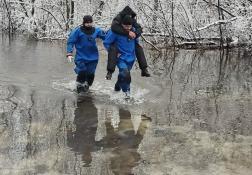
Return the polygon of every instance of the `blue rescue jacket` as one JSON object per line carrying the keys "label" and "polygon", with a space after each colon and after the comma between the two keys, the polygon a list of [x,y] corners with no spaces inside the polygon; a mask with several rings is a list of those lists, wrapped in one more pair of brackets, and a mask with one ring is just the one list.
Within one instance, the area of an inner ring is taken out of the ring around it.
{"label": "blue rescue jacket", "polygon": [[72,53],[75,46],[76,52],[75,61],[84,60],[91,61],[98,60],[99,57],[98,50],[96,43],[96,38],[99,38],[103,40],[105,39],[105,32],[99,28],[95,28],[95,30],[93,34],[88,35],[81,31],[81,27],[77,27],[71,32],[67,41],[67,53]]}
{"label": "blue rescue jacket", "polygon": [[127,62],[130,62],[135,61],[135,47],[137,42],[138,44],[138,39],[129,39],[128,36],[121,35],[117,34],[110,30],[109,30],[107,34],[103,43],[105,48],[108,50],[109,50],[110,46],[115,43],[118,49],[120,54],[119,59],[121,59]]}

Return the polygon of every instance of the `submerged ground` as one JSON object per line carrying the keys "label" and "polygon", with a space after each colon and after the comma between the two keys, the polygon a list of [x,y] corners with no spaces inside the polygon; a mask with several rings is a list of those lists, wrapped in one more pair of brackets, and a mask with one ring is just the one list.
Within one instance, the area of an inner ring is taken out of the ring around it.
{"label": "submerged ground", "polygon": [[245,49],[203,51],[191,50],[180,50],[175,52],[165,49],[161,55],[152,50],[145,50],[152,74],[152,78],[142,78],[136,63],[132,73],[132,101],[126,102],[123,98],[123,94],[113,92],[113,88],[117,75],[117,71],[113,76],[112,82],[105,80],[106,68],[106,52],[100,44],[100,61],[98,66],[94,85],[87,96],[79,97],[73,91],[75,87],[73,65],[65,61],[65,43],[37,42],[29,40],[24,37],[15,37],[11,39],[2,34],[0,39],[0,173],[13,175],[20,174],[28,175],[35,174],[65,175],[63,174],[90,175],[134,174],[143,175],[246,175],[252,174],[252,111],[251,107],[252,67],[251,53]]}

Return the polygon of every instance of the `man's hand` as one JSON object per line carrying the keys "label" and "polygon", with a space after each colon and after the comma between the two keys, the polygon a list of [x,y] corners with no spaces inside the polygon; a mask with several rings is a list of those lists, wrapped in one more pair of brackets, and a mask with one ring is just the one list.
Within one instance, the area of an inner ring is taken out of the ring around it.
{"label": "man's hand", "polygon": [[136,38],[136,34],[134,32],[130,31],[129,32],[129,38],[131,39],[135,39]]}
{"label": "man's hand", "polygon": [[73,56],[72,55],[68,55],[67,58],[68,62],[71,63],[73,59]]}

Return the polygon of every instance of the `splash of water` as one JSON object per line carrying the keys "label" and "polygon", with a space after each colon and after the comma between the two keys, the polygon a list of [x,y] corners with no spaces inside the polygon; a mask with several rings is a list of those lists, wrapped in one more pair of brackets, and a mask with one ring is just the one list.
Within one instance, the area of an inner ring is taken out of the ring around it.
{"label": "splash of water", "polygon": [[[145,96],[145,95],[149,93],[149,89],[140,88],[136,86],[132,85],[131,88],[131,97],[129,100],[125,100],[125,94],[122,92],[115,92],[113,87],[109,81],[99,82],[96,81],[90,88],[90,90],[95,97],[104,96],[108,96],[108,99],[105,99],[111,101],[117,104],[131,105],[144,103],[146,101]],[[52,82],[52,88],[60,91],[74,93],[76,88],[76,84],[75,81],[71,80],[63,79],[64,80],[59,80]]]}

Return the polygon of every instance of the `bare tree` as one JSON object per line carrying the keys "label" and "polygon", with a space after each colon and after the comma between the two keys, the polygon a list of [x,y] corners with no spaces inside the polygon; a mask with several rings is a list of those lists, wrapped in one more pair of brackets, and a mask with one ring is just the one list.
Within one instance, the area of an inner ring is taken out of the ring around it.
{"label": "bare tree", "polygon": [[133,10],[137,13],[138,22],[144,27],[144,35],[148,36],[156,44],[164,45],[167,44],[171,46],[181,46],[184,44],[201,44],[208,40],[210,44],[218,40],[222,46],[227,45],[227,39],[233,43],[237,42],[251,43],[251,37],[252,13],[251,8],[252,4],[251,0],[170,0],[129,0],[125,1],[121,0],[98,0],[100,1],[91,0],[87,1],[77,0],[1,0],[2,4],[0,7],[5,13],[2,23],[2,28],[9,31],[9,33],[16,32],[13,30],[20,30],[25,32],[36,33],[38,38],[64,38],[71,29],[81,24],[83,16],[87,14],[93,15],[95,24],[104,28],[108,29],[114,16],[126,6],[124,5],[130,5]]}
{"label": "bare tree", "polygon": [[8,21],[8,32],[10,36],[11,34],[12,30],[13,32],[13,27],[11,19],[11,12],[10,3],[5,0],[3,0],[4,6],[6,10]]}

